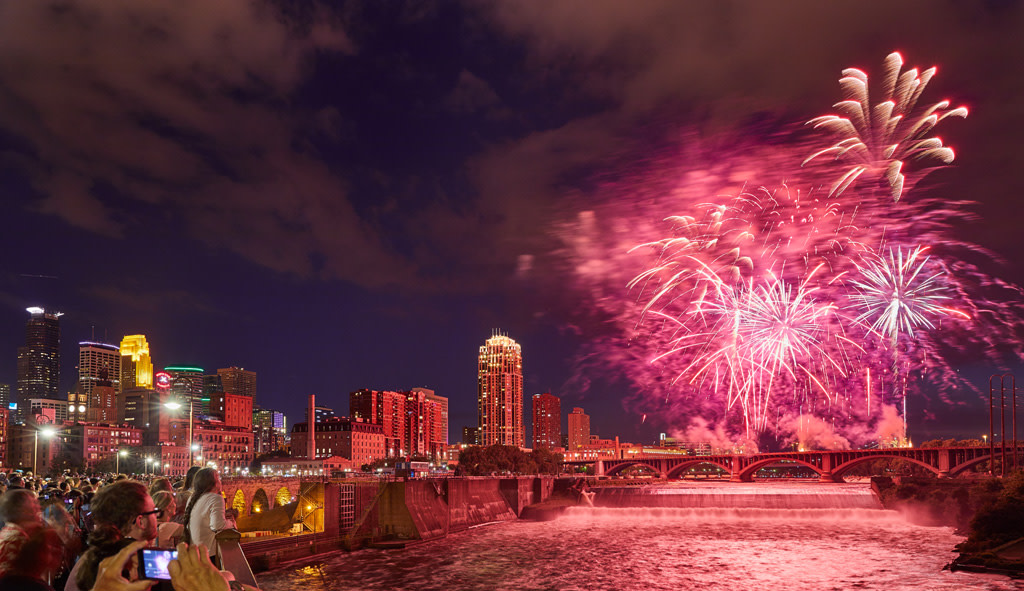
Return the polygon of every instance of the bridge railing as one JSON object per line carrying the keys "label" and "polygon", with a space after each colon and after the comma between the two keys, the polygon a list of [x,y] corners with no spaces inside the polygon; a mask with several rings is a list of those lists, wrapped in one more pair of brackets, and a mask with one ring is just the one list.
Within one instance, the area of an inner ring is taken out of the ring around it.
{"label": "bridge railing", "polygon": [[241,534],[237,529],[229,529],[218,532],[216,536],[218,552],[221,562],[221,568],[230,572],[234,575],[236,581],[258,588],[257,582],[240,544]]}

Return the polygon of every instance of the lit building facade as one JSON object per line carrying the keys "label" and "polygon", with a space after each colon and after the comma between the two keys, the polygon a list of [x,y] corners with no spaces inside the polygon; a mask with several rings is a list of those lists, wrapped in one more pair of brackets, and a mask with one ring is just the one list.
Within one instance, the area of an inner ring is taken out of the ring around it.
{"label": "lit building facade", "polygon": [[[204,392],[204,380],[205,376],[203,368],[192,366],[167,366],[163,369],[171,378],[170,390],[174,398],[184,404],[191,400],[193,407],[194,416],[204,416],[210,414],[210,399]],[[222,391],[218,389],[213,391]]]}
{"label": "lit building facade", "polygon": [[561,414],[560,399],[549,393],[539,393],[532,396],[532,413],[533,449],[552,449],[559,448],[561,443]]}
{"label": "lit building facade", "polygon": [[[94,470],[101,461],[110,460],[116,464],[116,456],[120,449],[139,448],[142,444],[142,429],[119,425],[82,423],[65,426],[57,436],[61,441],[61,451],[68,454],[83,465],[86,471]],[[114,470],[113,464],[109,469]]]}
{"label": "lit building facade", "polygon": [[143,441],[145,445],[157,445],[168,440],[170,419],[174,412],[163,405],[171,400],[168,390],[160,390],[136,388],[122,391],[118,396],[119,423],[140,429],[143,433]]}
{"label": "lit building facade", "polygon": [[118,394],[116,389],[111,382],[101,382],[94,385],[88,400],[85,420],[88,422],[114,424],[119,422],[119,413],[117,405]]}
{"label": "lit building facade", "polygon": [[142,447],[141,452],[145,458],[151,458],[153,462],[153,471],[166,476],[184,476],[189,467],[189,460],[188,447],[184,445],[177,445],[164,444],[160,445]]}
{"label": "lit building facade", "polygon": [[0,407],[5,411],[9,409],[9,405],[12,401],[10,395],[10,384],[0,383]]}
{"label": "lit building facade", "polygon": [[33,398],[28,401],[30,419],[38,424],[43,424],[62,425],[69,420],[69,406],[65,401],[46,398]]}
{"label": "lit building facade", "polygon": [[590,445],[591,434],[590,431],[590,417],[584,413],[582,408],[576,407],[569,413],[567,423],[567,450],[570,451]]}
{"label": "lit building facade", "polygon": [[255,409],[252,416],[253,425],[255,454],[266,454],[285,448],[287,428],[287,421],[285,415],[281,412],[269,409]]}
{"label": "lit building facade", "polygon": [[[199,448],[192,452],[196,465],[215,467],[218,471],[229,473],[241,472],[248,469],[254,458],[253,434],[251,429],[226,425],[220,421],[195,420],[193,427],[193,443]],[[186,418],[169,420],[169,435],[166,441],[176,446],[187,446],[188,438],[189,422]]]}
{"label": "lit building facade", "polygon": [[144,335],[128,335],[123,338],[120,347],[121,360],[120,387],[122,391],[135,388],[152,388],[154,383],[154,371],[148,343]]}
{"label": "lit building facade", "polygon": [[253,399],[248,396],[221,392],[210,395],[210,414],[223,422],[226,426],[241,427],[252,430],[253,424]]}
{"label": "lit building facade", "polygon": [[255,398],[257,389],[257,376],[256,372],[237,367],[231,367],[229,368],[222,368],[217,370],[223,392],[247,396],[251,398]]}
{"label": "lit building facade", "polygon": [[350,393],[350,414],[353,419],[358,419],[375,424],[380,425],[383,429],[387,457],[396,457],[405,455],[403,440],[407,431],[406,422],[406,395],[400,392],[363,389]]}
{"label": "lit building facade", "polygon": [[[328,458],[338,456],[349,460],[356,466],[370,463],[377,459],[386,457],[385,440],[382,426],[357,419],[345,417],[333,417],[315,425],[314,433],[316,458],[305,458],[309,459]],[[293,450],[306,450],[310,430],[307,423],[298,423],[293,426],[291,437]]]}
{"label": "lit building facade", "polygon": [[8,461],[8,448],[9,432],[8,428],[9,410],[5,404],[0,407],[0,470],[5,471],[11,467]]}
{"label": "lit building facade", "polygon": [[40,399],[63,400],[59,393],[60,353],[60,312],[48,312],[38,307],[26,308],[31,316],[26,324],[25,345],[17,349],[16,410],[14,416],[15,422],[23,422],[28,419],[29,399]]}
{"label": "lit building facade", "polygon": [[478,421],[481,445],[501,444],[521,447],[525,446],[525,432],[523,420],[523,390],[522,353],[520,345],[507,336],[496,333],[480,347],[478,358]]}
{"label": "lit building facade", "polygon": [[108,382],[116,388],[120,385],[120,370],[121,354],[118,345],[96,342],[86,341],[79,343],[78,376],[78,383],[82,394],[84,398],[77,402],[88,405],[88,398],[95,386],[101,382]]}

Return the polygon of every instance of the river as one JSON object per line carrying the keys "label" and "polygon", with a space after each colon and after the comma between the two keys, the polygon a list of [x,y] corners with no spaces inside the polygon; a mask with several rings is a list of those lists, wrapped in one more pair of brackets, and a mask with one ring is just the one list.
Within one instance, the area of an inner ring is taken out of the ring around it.
{"label": "river", "polygon": [[[949,528],[915,526],[894,512],[868,508],[850,508],[850,499],[870,493],[866,486],[790,485],[725,485],[711,491],[726,499],[737,492],[735,506],[636,507],[628,508],[574,508],[553,522],[512,521],[478,527],[399,550],[363,550],[352,553],[343,552],[283,566],[258,576],[264,591],[310,591],[419,589],[430,590],[496,589],[509,590],[568,590],[625,589],[725,591],[826,590],[944,591],[1024,589],[1024,583],[1006,577],[942,571],[941,567],[953,558],[952,547],[963,539]],[[777,497],[787,488],[794,493],[786,506],[750,506],[750,498],[762,494]],[[708,489],[693,488],[654,489],[650,492],[702,496]],[[824,500],[837,506],[822,507],[821,490],[835,491],[835,501]]]}

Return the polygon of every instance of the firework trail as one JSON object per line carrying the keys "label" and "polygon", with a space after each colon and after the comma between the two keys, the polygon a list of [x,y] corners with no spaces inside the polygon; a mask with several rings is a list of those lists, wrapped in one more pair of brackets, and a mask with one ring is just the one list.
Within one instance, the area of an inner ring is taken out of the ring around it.
{"label": "firework trail", "polygon": [[926,398],[935,389],[943,402],[964,386],[952,364],[968,350],[998,365],[1006,352],[1021,353],[1020,291],[967,261],[989,253],[954,238],[953,229],[974,218],[969,203],[907,195],[928,170],[905,170],[909,159],[950,163],[954,152],[929,134],[942,118],[967,115],[942,101],[917,113],[916,104],[936,70],[902,72],[903,58],[893,53],[886,60],[879,104],[870,103],[866,73],[845,69],[840,84],[847,99],[835,105],[839,114],[812,119],[811,125],[837,137],[824,149],[779,146],[774,140],[752,145],[736,139],[734,151],[690,152],[648,157],[641,170],[604,188],[610,198],[597,201],[558,229],[576,286],[588,293],[587,322],[601,328],[588,336],[593,346],[579,362],[580,376],[592,371],[628,378],[635,386],[629,405],[682,431],[691,423],[720,441],[723,432],[748,449],[769,433],[779,442],[805,440],[797,431],[813,427],[816,440],[856,446],[890,436],[895,411],[910,395]]}

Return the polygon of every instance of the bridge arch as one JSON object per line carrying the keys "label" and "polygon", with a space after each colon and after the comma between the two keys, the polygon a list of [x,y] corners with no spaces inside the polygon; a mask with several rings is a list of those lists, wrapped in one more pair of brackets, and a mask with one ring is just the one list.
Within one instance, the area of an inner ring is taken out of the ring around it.
{"label": "bridge arch", "polygon": [[950,477],[955,477],[960,475],[976,465],[980,464],[987,461],[989,461],[993,458],[989,454],[985,454],[950,467],[949,474]]}
{"label": "bridge arch", "polygon": [[230,504],[230,507],[234,508],[238,513],[239,516],[243,516],[247,514],[247,504],[245,494],[241,488],[240,488],[235,491]]}
{"label": "bridge arch", "polygon": [[824,473],[820,467],[806,461],[792,457],[771,457],[756,461],[751,463],[741,470],[738,475],[734,474],[733,479],[737,479],[743,482],[751,482],[755,474],[761,469],[775,463],[786,462],[800,465],[809,468],[820,476]]}
{"label": "bridge arch", "polygon": [[285,486],[281,486],[275,494],[273,501],[273,506],[274,508],[286,505],[292,502],[293,495],[289,489]]}
{"label": "bridge arch", "polygon": [[605,476],[612,476],[620,473],[624,470],[629,467],[638,465],[648,467],[655,473],[661,475],[661,471],[655,463],[643,460],[624,460],[613,464],[610,468],[606,466],[605,471]]}
{"label": "bridge arch", "polygon": [[263,488],[258,488],[253,495],[251,503],[251,513],[260,513],[268,510],[271,508],[269,502],[266,492]]}
{"label": "bridge arch", "polygon": [[915,458],[909,455],[879,453],[879,454],[866,455],[861,457],[857,457],[844,462],[833,468],[832,473],[837,480],[841,479],[844,474],[852,468],[858,465],[869,462],[884,459],[893,459],[906,461],[922,467],[926,469],[937,476],[941,476],[940,470],[926,462]]}
{"label": "bridge arch", "polygon": [[666,473],[666,477],[670,479],[681,478],[682,473],[689,469],[699,465],[711,465],[720,468],[727,474],[731,474],[731,467],[719,462],[706,459],[695,459],[691,461],[685,461],[678,464],[669,469]]}

